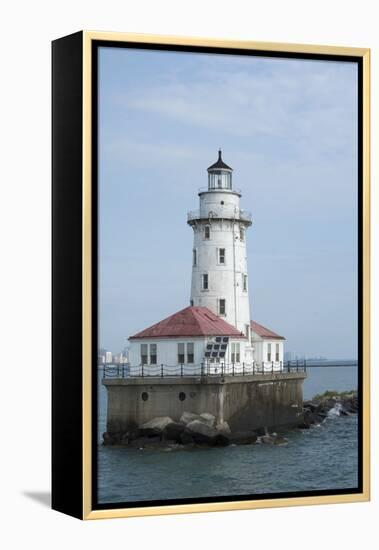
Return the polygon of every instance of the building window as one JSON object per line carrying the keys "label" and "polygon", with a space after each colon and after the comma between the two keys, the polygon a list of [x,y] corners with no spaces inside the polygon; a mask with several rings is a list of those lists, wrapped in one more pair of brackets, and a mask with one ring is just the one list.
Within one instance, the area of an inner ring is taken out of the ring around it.
{"label": "building window", "polygon": [[209,285],[208,274],[202,274],[202,290],[207,290],[209,289]]}
{"label": "building window", "polygon": [[267,361],[271,362],[271,343],[268,343],[267,346]]}
{"label": "building window", "polygon": [[245,232],[244,227],[241,226],[240,229],[240,241],[244,241],[245,237]]}
{"label": "building window", "polygon": [[155,344],[150,344],[150,364],[157,364],[157,345]]}
{"label": "building window", "polygon": [[247,339],[249,339],[250,333],[250,328],[248,324],[246,324],[245,327],[245,334]]}
{"label": "building window", "polygon": [[183,343],[178,343],[178,364],[184,364],[185,362],[185,344]]}
{"label": "building window", "polygon": [[208,225],[206,225],[204,229],[204,239],[210,239],[210,226]]}
{"label": "building window", "polygon": [[142,365],[146,365],[148,362],[148,345],[146,344],[141,344],[140,348],[141,362]]}
{"label": "building window", "polygon": [[196,266],[197,264],[197,250],[195,249],[193,249],[193,266]]}
{"label": "building window", "polygon": [[218,263],[221,264],[225,264],[225,248],[219,248],[218,251]]}
{"label": "building window", "polygon": [[280,344],[276,343],[275,361],[278,362],[279,362],[279,345]]}
{"label": "building window", "polygon": [[234,363],[240,363],[240,343],[232,343],[231,346],[231,362]]}
{"label": "building window", "polygon": [[242,285],[243,291],[247,292],[247,274],[242,274]]}
{"label": "building window", "polygon": [[194,363],[194,343],[187,343],[187,363],[192,364]]}
{"label": "building window", "polygon": [[219,315],[226,315],[226,300],[224,299],[219,299]]}

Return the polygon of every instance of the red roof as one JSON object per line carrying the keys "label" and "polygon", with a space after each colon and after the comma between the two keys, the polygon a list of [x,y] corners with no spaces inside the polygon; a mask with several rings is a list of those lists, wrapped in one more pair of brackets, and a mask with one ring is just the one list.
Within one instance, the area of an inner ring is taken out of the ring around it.
{"label": "red roof", "polygon": [[217,316],[205,307],[200,307],[190,306],[180,311],[144,330],[130,337],[129,339],[150,338],[181,337],[223,336],[240,337],[245,336],[234,327]]}
{"label": "red roof", "polygon": [[252,331],[260,336],[260,337],[270,339],[278,339],[285,340],[285,338],[284,337],[279,335],[267,328],[252,320],[250,326]]}

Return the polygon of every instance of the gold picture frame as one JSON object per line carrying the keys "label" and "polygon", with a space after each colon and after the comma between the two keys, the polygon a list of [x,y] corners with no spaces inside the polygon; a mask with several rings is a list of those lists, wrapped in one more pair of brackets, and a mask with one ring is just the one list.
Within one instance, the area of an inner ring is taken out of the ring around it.
{"label": "gold picture frame", "polygon": [[[80,237],[81,273],[77,275],[81,285],[80,321],[82,345],[75,369],[80,368],[80,380],[68,382],[66,388],[62,385],[61,372],[63,367],[58,357],[64,344],[59,343],[58,327],[54,338],[57,343],[57,350],[53,359],[53,378],[60,381],[61,385],[56,387],[53,379],[53,431],[57,432],[53,439],[53,508],[84,519],[97,519],[219,511],[368,501],[370,497],[370,273],[370,49],[363,48],[243,41],[108,32],[84,31],[53,42],[53,62],[55,66],[53,73],[53,137],[53,186],[60,186],[59,177],[64,180],[68,175],[60,176],[61,165],[59,159],[55,161],[56,169],[54,173],[54,151],[57,158],[64,144],[58,129],[54,130],[54,124],[59,127],[59,100],[54,98],[66,74],[61,67],[76,55],[77,75],[81,72],[82,108],[80,125],[82,129],[81,144],[82,151],[81,174],[81,233]],[[93,160],[92,118],[94,110],[92,90],[92,54],[94,45],[102,42],[123,43],[142,43],[148,45],[163,45],[218,49],[253,50],[257,52],[278,52],[302,55],[335,56],[349,56],[362,59],[362,88],[361,92],[362,112],[362,229],[363,293],[362,316],[363,330],[362,399],[363,403],[361,420],[363,429],[362,454],[362,491],[358,493],[284,498],[272,498],[204,503],[98,509],[92,507],[93,457],[92,425],[93,359],[92,339],[93,331],[93,289],[92,264],[93,238],[92,230],[93,214],[92,192]],[[80,434],[75,437],[81,441],[82,453],[75,463],[75,474],[71,482],[63,481],[60,473],[65,460],[62,456],[64,446],[68,444],[68,440],[60,441],[64,423],[64,402],[60,403],[59,392],[68,390],[71,382],[81,394],[80,405],[81,417]],[[72,506],[68,502],[69,497],[64,492],[63,485],[72,483],[80,484]],[[60,264],[58,260],[56,267],[56,289],[63,292],[65,282],[59,274]],[[53,317],[58,315],[59,303]],[[66,127],[65,132],[73,131]],[[55,247],[60,246],[58,239]],[[57,225],[60,219],[57,213]],[[59,299],[55,296],[56,305]]]}

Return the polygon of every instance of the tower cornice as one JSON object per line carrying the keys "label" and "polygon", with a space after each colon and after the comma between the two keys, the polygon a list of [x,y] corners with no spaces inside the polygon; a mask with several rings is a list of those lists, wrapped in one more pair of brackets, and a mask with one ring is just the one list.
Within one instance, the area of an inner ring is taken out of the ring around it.
{"label": "tower cornice", "polygon": [[246,227],[250,227],[252,224],[251,214],[247,214],[239,217],[221,216],[223,217],[218,216],[200,217],[200,215],[196,215],[190,212],[188,214],[187,224],[191,226],[191,227],[197,224],[206,225],[215,222],[221,222],[226,221],[231,222],[238,223]]}

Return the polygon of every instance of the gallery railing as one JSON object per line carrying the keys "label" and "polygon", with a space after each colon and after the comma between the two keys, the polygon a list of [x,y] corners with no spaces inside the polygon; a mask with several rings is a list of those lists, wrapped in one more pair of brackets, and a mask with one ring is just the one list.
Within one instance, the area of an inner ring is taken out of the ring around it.
{"label": "gallery railing", "polygon": [[187,220],[190,222],[194,220],[202,219],[206,218],[207,219],[230,218],[243,221],[250,222],[252,221],[252,216],[250,212],[240,209],[236,211],[233,209],[225,209],[222,215],[216,215],[211,213],[207,216],[202,215],[199,210],[190,211],[187,215]]}
{"label": "gallery railing", "polygon": [[306,372],[306,361],[300,362],[290,362],[254,362],[250,364],[245,363],[237,364],[227,364],[221,363],[216,365],[212,363],[168,365],[141,365],[133,366],[126,364],[103,364],[99,365],[103,378],[146,378],[150,377],[159,378],[196,376],[199,377],[265,375],[285,373]]}

